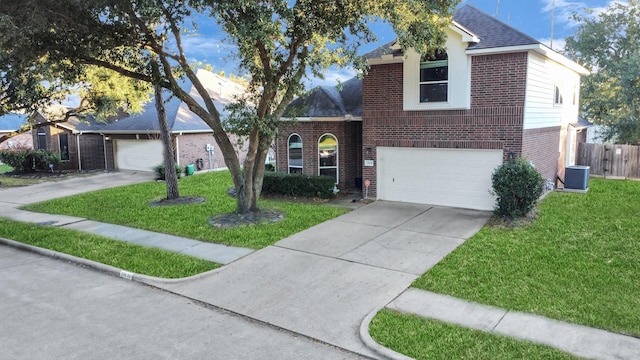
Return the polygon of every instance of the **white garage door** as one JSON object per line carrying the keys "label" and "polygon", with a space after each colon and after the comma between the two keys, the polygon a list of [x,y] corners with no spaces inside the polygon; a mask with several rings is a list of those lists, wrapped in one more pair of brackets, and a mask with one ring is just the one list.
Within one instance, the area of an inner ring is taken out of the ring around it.
{"label": "white garage door", "polygon": [[153,171],[155,166],[162,164],[163,160],[163,148],[160,140],[115,140],[116,166],[118,169],[127,170]]}
{"label": "white garage door", "polygon": [[488,192],[491,188],[491,176],[496,167],[502,163],[503,150],[434,149],[383,147],[377,147],[377,164],[378,198],[384,200],[439,205],[484,210],[492,210],[496,199]]}

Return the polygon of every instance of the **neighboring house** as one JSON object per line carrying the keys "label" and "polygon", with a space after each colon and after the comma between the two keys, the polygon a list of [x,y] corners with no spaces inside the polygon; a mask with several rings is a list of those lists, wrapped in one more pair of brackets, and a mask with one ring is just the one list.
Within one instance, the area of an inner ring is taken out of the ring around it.
{"label": "neighboring house", "polygon": [[[21,128],[21,126],[27,123],[29,116],[25,114],[13,113],[8,113],[0,117],[0,137],[13,132]],[[33,148],[33,141],[30,132],[26,132],[15,136],[4,142],[0,143],[0,149],[25,148]]]}
{"label": "neighboring house", "polygon": [[489,210],[494,207],[494,197],[490,194],[492,174],[495,168],[511,157],[521,156],[529,160],[545,178],[554,183],[564,177],[564,167],[572,164],[575,140],[577,133],[570,124],[577,123],[580,78],[587,70],[535,40],[470,5],[458,8],[453,23],[447,30],[446,50],[428,59],[411,50],[404,53],[396,42],[391,42],[366,55],[371,68],[362,80],[361,111],[351,113],[338,101],[349,97],[346,85],[338,97],[335,90],[321,88],[299,101],[313,106],[314,93],[325,94],[327,107],[337,109],[333,114],[309,105],[306,113],[298,116],[298,121],[283,124],[279,129],[277,141],[277,169],[281,171],[335,175],[338,187],[347,188],[368,183],[368,196],[377,199]]}
{"label": "neighboring house", "polygon": [[[44,139],[34,142],[50,150],[62,153],[64,169],[81,171],[105,169],[152,171],[154,167],[163,163],[163,147],[160,139],[159,126],[155,101],[151,101],[145,107],[142,113],[104,123],[97,122],[93,117],[87,116],[81,119],[72,116],[67,122],[41,128],[34,132],[34,137]],[[197,170],[226,168],[222,154],[212,135],[213,131],[206,123],[189,110],[187,106],[178,99],[167,95],[165,105],[167,121],[173,140],[173,145],[177,163],[182,166],[194,164]],[[243,90],[242,86],[223,77],[204,70],[198,70],[197,75],[209,92],[223,118],[226,114],[224,106],[233,100],[234,96],[241,94]],[[199,99],[195,88],[190,87],[190,93]],[[239,149],[240,160],[244,161],[244,149]]]}

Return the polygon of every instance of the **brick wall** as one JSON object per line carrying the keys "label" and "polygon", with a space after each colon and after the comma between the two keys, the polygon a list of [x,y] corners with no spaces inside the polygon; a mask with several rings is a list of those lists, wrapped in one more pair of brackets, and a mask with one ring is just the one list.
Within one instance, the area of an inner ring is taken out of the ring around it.
{"label": "brick wall", "polygon": [[[472,57],[471,82],[471,109],[465,110],[403,111],[403,64],[389,64],[372,66],[363,82],[363,130],[362,143],[364,160],[376,160],[376,146],[436,148],[503,149],[505,160],[511,151],[517,156],[522,154],[522,135],[526,79],[527,53],[478,56]],[[376,164],[371,167],[363,167],[363,178],[370,180],[369,196],[377,197],[376,178]]]}
{"label": "brick wall", "polygon": [[278,135],[276,139],[276,147],[277,171],[288,172],[288,159],[287,142],[290,135],[296,133],[302,138],[303,146],[303,174],[318,175],[318,140],[324,134],[330,133],[335,136],[338,142],[338,187],[342,189],[350,189],[355,187],[356,178],[362,178],[362,154],[361,131],[362,125],[360,121],[316,121],[312,122],[282,122],[278,130]]}
{"label": "brick wall", "polygon": [[[179,162],[181,166],[186,166],[189,164],[196,164],[198,159],[202,159],[202,168],[195,170],[205,170],[222,168],[226,167],[222,153],[211,133],[205,133],[201,134],[186,134],[176,137],[178,142]],[[206,149],[207,144],[213,145],[214,150],[211,158],[209,153]],[[242,162],[244,159],[243,153],[239,152],[241,154],[240,159]]]}
{"label": "brick wall", "polygon": [[535,167],[540,173],[545,180],[550,179],[555,182],[559,164],[559,148],[561,127],[547,127],[549,128],[531,129],[525,130],[523,134],[523,144],[522,157],[532,162]]}

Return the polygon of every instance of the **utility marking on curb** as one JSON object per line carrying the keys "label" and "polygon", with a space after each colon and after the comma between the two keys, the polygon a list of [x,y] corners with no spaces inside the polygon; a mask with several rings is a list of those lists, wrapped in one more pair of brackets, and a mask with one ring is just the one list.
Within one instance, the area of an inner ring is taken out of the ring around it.
{"label": "utility marking on curb", "polygon": [[124,278],[128,280],[132,280],[133,278],[133,273],[131,272],[126,271],[122,270],[121,272],[120,270],[120,277]]}

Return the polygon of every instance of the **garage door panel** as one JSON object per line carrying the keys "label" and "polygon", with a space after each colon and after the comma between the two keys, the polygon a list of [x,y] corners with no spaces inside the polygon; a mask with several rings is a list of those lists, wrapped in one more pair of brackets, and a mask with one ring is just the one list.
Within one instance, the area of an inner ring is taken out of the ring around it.
{"label": "garage door panel", "polygon": [[502,150],[436,149],[394,148],[380,147],[378,151],[378,198],[385,200],[460,207],[485,210],[493,209],[495,198],[488,192],[491,188],[491,175],[497,166],[502,163]]}
{"label": "garage door panel", "polygon": [[155,167],[163,163],[163,147],[160,140],[115,140],[116,156],[116,168],[124,170],[153,171]]}

